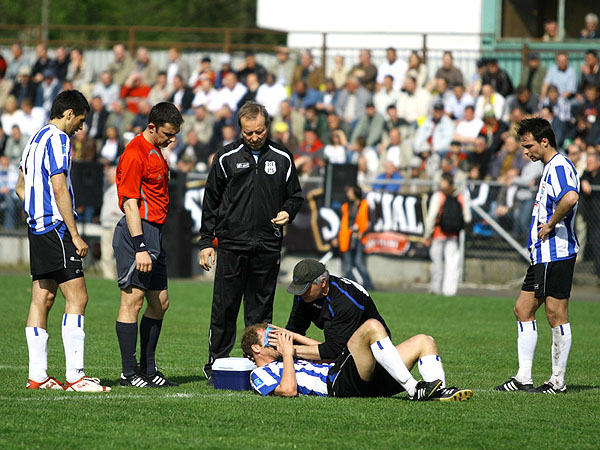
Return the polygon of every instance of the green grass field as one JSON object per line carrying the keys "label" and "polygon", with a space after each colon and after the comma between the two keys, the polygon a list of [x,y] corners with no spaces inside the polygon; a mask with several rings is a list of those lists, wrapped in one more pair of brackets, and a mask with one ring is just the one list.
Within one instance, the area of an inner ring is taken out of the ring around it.
{"label": "green grass field", "polygon": [[[494,392],[492,388],[516,372],[516,325],[512,315],[513,299],[486,297],[458,297],[449,299],[426,295],[375,292],[372,296],[391,329],[395,343],[416,333],[428,333],[437,339],[449,384],[474,389],[474,397],[465,403],[409,402],[404,394],[386,399],[261,398],[253,393],[216,390],[206,385],[201,369],[207,358],[207,341],[212,285],[173,280],[170,284],[171,307],[166,318],[157,354],[161,370],[182,384],[177,388],[150,390],[119,387],[120,359],[114,327],[120,295],[115,282],[87,279],[90,300],[86,315],[86,371],[114,387],[111,393],[91,394],[26,390],[27,352],[24,330],[30,295],[30,277],[1,275],[0,326],[0,448],[424,448],[598,448],[597,430],[600,423],[599,324],[600,303],[573,302],[570,308],[574,337],[567,375],[568,394],[557,396]],[[64,358],[60,328],[64,302],[60,297],[50,315],[49,372],[60,379],[64,379]],[[533,383],[544,382],[550,372],[550,330],[542,314],[538,314],[539,336]],[[285,325],[292,299],[280,287],[275,304],[274,323]],[[320,338],[321,332],[313,327],[310,336]],[[231,356],[242,356],[238,345]]]}

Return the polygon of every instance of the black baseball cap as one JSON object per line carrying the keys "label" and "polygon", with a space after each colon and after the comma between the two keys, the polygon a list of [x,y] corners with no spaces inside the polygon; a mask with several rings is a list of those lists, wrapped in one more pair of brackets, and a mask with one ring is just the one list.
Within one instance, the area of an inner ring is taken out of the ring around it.
{"label": "black baseball cap", "polygon": [[311,283],[318,277],[325,272],[326,268],[325,265],[318,261],[313,259],[303,259],[294,267],[293,276],[293,280],[290,284],[287,289],[288,292],[295,295],[303,295],[309,288]]}

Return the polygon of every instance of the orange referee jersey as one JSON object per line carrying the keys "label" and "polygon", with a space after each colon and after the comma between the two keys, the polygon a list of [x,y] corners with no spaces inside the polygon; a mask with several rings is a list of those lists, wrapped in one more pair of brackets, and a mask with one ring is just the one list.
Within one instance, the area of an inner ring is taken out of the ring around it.
{"label": "orange referee jersey", "polygon": [[123,205],[125,198],[137,199],[141,219],[158,224],[163,224],[166,220],[169,202],[168,184],[169,176],[169,170],[167,162],[163,156],[161,150],[150,144],[140,133],[128,144],[120,158],[117,167],[116,180],[120,209],[124,212]]}

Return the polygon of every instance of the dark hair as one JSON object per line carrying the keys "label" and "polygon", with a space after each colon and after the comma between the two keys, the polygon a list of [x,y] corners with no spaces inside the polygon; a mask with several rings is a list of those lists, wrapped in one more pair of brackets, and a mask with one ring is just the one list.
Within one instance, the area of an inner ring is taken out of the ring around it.
{"label": "dark hair", "polygon": [[597,51],[593,49],[588,49],[585,53],[586,55],[590,55],[596,58],[598,57]]}
{"label": "dark hair", "polygon": [[450,186],[454,186],[454,180],[452,174],[446,173],[442,173],[441,175],[441,179],[444,180],[446,180]]}
{"label": "dark hair", "polygon": [[238,124],[241,129],[241,119],[244,118],[254,119],[260,115],[264,117],[265,122],[265,126],[268,128],[270,124],[270,116],[264,106],[258,103],[252,101],[248,101],[240,108],[237,115],[238,117]]}
{"label": "dark hair", "polygon": [[547,139],[551,147],[555,148],[557,147],[554,133],[550,124],[547,120],[540,118],[528,118],[520,121],[517,126],[517,133],[520,138],[527,134],[531,133],[536,142],[540,143],[544,137]]}
{"label": "dark hair", "polygon": [[517,88],[515,93],[518,95],[527,92],[529,92],[529,88],[525,85],[519,85]]}
{"label": "dark hair", "polygon": [[184,121],[180,112],[174,104],[169,102],[161,102],[153,106],[149,114],[148,119],[148,123],[152,123],[158,127],[166,124],[167,123],[171,124],[175,126],[180,126]]}
{"label": "dark hair", "polygon": [[90,110],[90,105],[82,93],[76,90],[66,90],[57,95],[52,104],[50,115],[50,119],[58,119],[62,118],[65,111],[71,109],[77,117],[82,114],[88,114]]}
{"label": "dark hair", "polygon": [[347,188],[352,189],[354,195],[356,199],[361,200],[363,199],[363,193],[361,187],[357,185],[349,185],[351,186],[347,186]]}

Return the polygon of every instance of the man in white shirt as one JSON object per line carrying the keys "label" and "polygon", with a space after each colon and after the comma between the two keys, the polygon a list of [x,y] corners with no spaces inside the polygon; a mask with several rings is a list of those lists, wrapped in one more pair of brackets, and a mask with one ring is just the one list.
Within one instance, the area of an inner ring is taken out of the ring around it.
{"label": "man in white shirt", "polygon": [[384,79],[386,75],[392,75],[394,81],[393,85],[393,89],[399,92],[404,83],[405,76],[409,65],[404,61],[397,58],[396,51],[392,46],[386,50],[386,55],[387,61],[381,64],[378,69],[377,82],[379,86],[383,85]]}
{"label": "man in white shirt", "polygon": [[281,102],[287,98],[287,91],[284,85],[275,82],[275,77],[272,72],[267,72],[266,82],[261,85],[260,86],[257,91],[256,98],[257,103],[264,105],[270,115],[275,117],[279,112],[279,106]]}
{"label": "man in white shirt", "polygon": [[239,83],[236,74],[230,71],[223,79],[223,86],[217,93],[209,106],[209,111],[214,112],[220,109],[226,104],[232,111],[236,112],[238,103],[248,89],[243,84]]}

